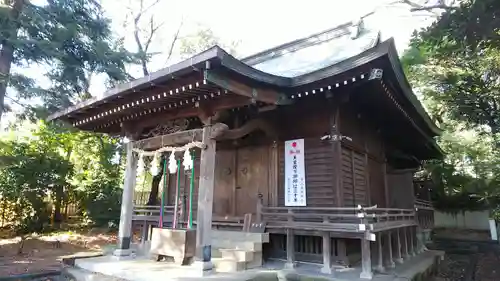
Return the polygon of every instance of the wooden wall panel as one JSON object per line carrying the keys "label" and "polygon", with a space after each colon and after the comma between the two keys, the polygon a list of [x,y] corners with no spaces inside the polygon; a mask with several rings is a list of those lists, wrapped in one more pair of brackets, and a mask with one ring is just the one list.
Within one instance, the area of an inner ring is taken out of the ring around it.
{"label": "wooden wall panel", "polygon": [[354,197],[354,185],[352,169],[352,155],[351,150],[347,149],[346,147],[342,147],[341,169],[342,175],[342,181],[343,195],[344,203],[343,201],[344,206],[355,206]]}
{"label": "wooden wall panel", "polygon": [[354,151],[352,151],[353,175],[354,180],[355,204],[358,205],[368,205],[369,203],[368,193],[367,178],[367,169],[365,159],[365,155]]}
{"label": "wooden wall panel", "polygon": [[367,169],[365,159],[365,154],[353,150],[343,145],[342,150],[342,182],[344,199],[343,206],[354,206],[361,205],[365,206],[369,204],[367,176]]}
{"label": "wooden wall panel", "polygon": [[369,183],[370,188],[371,202],[372,205],[378,205],[378,207],[387,207],[387,203],[385,197],[385,187],[384,172],[384,168],[383,164],[372,158],[368,158]]}
{"label": "wooden wall panel", "polygon": [[[307,206],[316,207],[332,207],[337,205],[335,199],[335,191],[333,187],[334,176],[333,171],[333,160],[332,147],[330,143],[320,141],[319,138],[307,138],[304,143],[305,149],[305,169],[306,179],[307,201]],[[284,206],[285,187],[284,184],[284,142],[280,142],[278,148],[279,169],[278,190],[278,206]]]}

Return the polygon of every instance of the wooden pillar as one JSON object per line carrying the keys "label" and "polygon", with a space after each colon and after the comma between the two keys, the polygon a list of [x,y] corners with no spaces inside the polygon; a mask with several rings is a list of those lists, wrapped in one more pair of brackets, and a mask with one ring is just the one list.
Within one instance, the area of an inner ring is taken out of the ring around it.
{"label": "wooden pillar", "polygon": [[408,232],[406,227],[403,227],[402,229],[403,241],[404,245],[403,250],[403,257],[404,259],[408,259],[410,257],[409,253],[408,236]]}
{"label": "wooden pillar", "polygon": [[295,267],[295,261],[294,234],[293,229],[286,229],[286,250],[287,260],[285,266],[285,268],[291,269]]}
{"label": "wooden pillar", "polygon": [[400,229],[397,229],[396,232],[396,254],[395,261],[398,263],[402,264],[403,262],[403,260],[401,250],[401,240]]}
{"label": "wooden pillar", "polygon": [[114,255],[119,256],[126,256],[131,254],[130,246],[131,242],[132,214],[133,216],[133,204],[134,190],[136,179],[137,162],[138,158],[133,154],[133,143],[131,140],[127,145],[125,177],[122,195],[121,212],[120,217],[118,245],[117,249],[114,251]]}
{"label": "wooden pillar", "polygon": [[[286,229],[286,248],[287,260],[285,265],[285,269],[286,268],[290,269],[295,267],[295,250],[294,233],[293,229]],[[290,208],[288,208],[288,221],[289,225],[293,225],[293,210]]]}
{"label": "wooden pillar", "polygon": [[377,253],[378,265],[377,263],[376,269],[377,271],[382,273],[385,272],[384,264],[383,259],[383,254],[382,239],[383,235],[379,232],[377,235],[377,242],[376,240],[377,246]]}
{"label": "wooden pillar", "polygon": [[361,280],[362,279],[372,279],[373,275],[372,270],[371,257],[370,240],[367,239],[366,234],[361,240],[362,260],[362,271],[360,275]]}
{"label": "wooden pillar", "polygon": [[148,235],[149,225],[147,221],[144,221],[142,226],[141,239],[141,243],[144,244],[148,239]]}
{"label": "wooden pillar", "polygon": [[346,242],[345,239],[339,238],[340,239],[336,239],[336,246],[338,258],[345,264],[342,265],[348,266],[350,265],[349,260],[347,254]]}
{"label": "wooden pillar", "polygon": [[323,266],[321,270],[322,273],[327,274],[332,274],[331,261],[331,240],[329,232],[324,231],[322,236],[323,252]]}
{"label": "wooden pillar", "polygon": [[386,266],[389,268],[394,268],[395,266],[395,264],[393,258],[392,236],[392,232],[388,230],[387,235],[387,239],[386,243],[387,261]]}
{"label": "wooden pillar", "polygon": [[215,163],[216,141],[210,137],[212,127],[208,125],[203,126],[202,141],[206,146],[201,152],[200,163],[200,174],[198,193],[197,221],[196,232],[196,257],[195,261],[199,263],[203,270],[211,270],[213,267],[211,260],[211,246],[212,214],[213,204],[214,182]]}
{"label": "wooden pillar", "polygon": [[411,226],[408,228],[409,232],[409,245],[410,243],[409,249],[409,253],[411,256],[415,256],[416,254],[415,250],[414,237],[415,227]]}

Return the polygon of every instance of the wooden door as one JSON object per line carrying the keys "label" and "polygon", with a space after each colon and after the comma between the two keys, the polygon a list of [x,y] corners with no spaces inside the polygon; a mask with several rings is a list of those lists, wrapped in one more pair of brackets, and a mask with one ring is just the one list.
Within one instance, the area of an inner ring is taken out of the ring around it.
{"label": "wooden door", "polygon": [[234,197],[234,207],[236,216],[243,216],[247,213],[251,213],[255,214],[257,202],[260,193],[265,201],[268,199],[268,177],[269,173],[268,166],[268,146],[260,146],[258,147],[247,147],[239,148],[236,152],[236,181]]}
{"label": "wooden door", "polygon": [[214,197],[213,215],[223,217],[232,216],[234,212],[233,209],[235,178],[235,150],[218,150],[216,153],[216,157]]}

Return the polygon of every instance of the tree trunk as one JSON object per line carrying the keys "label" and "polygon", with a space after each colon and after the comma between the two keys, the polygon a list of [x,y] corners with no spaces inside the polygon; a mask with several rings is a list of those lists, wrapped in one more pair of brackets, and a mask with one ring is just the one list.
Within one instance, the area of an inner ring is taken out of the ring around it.
{"label": "tree trunk", "polygon": [[63,196],[63,187],[62,185],[58,185],[57,187],[56,185],[55,196],[55,201],[54,205],[55,209],[54,216],[54,226],[57,230],[59,228],[62,221],[62,216],[61,212]]}
{"label": "tree trunk", "polygon": [[1,117],[5,109],[5,97],[6,93],[11,69],[14,52],[14,48],[12,42],[17,39],[19,26],[18,20],[25,3],[25,0],[15,0],[15,1],[9,14],[9,18],[10,20],[6,22],[6,27],[12,29],[8,32],[6,32],[6,36],[0,43],[2,47],[0,51],[0,120],[1,122]]}
{"label": "tree trunk", "polygon": [[159,187],[161,182],[162,174],[161,172],[159,175],[153,177],[152,181],[150,195],[149,193],[149,198],[147,204],[149,206],[153,206],[158,204]]}

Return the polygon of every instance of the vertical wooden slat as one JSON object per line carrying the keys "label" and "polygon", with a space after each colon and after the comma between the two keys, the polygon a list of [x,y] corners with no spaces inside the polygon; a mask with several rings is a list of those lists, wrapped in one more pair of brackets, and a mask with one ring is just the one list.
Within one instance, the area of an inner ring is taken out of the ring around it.
{"label": "vertical wooden slat", "polygon": [[339,137],[341,136],[340,125],[340,109],[337,102],[334,107],[335,109],[331,115],[330,120],[331,136],[337,138],[332,142],[333,164],[333,178],[332,187],[336,196],[336,206],[340,207],[344,205],[343,193],[342,180],[342,171],[341,167],[342,163],[342,155],[341,140]]}
{"label": "vertical wooden slat", "polygon": [[371,130],[368,129],[364,130],[365,122],[364,124],[364,119],[360,119],[361,121],[361,129],[363,133],[364,156],[365,173],[365,185],[366,195],[365,203],[369,205],[367,206],[372,206],[371,198],[372,186],[370,183],[370,175],[369,170],[370,172],[369,165],[368,156],[370,152],[368,144],[368,140],[372,139],[371,138]]}
{"label": "vertical wooden slat", "polygon": [[278,206],[278,184],[279,170],[278,145],[275,140],[270,146],[269,163],[269,178],[268,176],[269,182],[269,205],[274,206]]}
{"label": "vertical wooden slat", "polygon": [[383,178],[384,188],[385,206],[383,207],[390,208],[391,206],[389,194],[389,189],[387,177],[387,161],[385,160],[383,164]]}
{"label": "vertical wooden slat", "polygon": [[350,150],[351,164],[352,185],[353,199],[353,206],[355,206],[357,205],[356,194],[356,179],[355,164],[354,151],[352,150]]}
{"label": "vertical wooden slat", "polygon": [[365,202],[370,206],[372,205],[371,198],[371,189],[372,187],[370,183],[369,165],[368,158],[368,152],[365,152],[364,155],[365,173],[365,187],[366,193]]}

